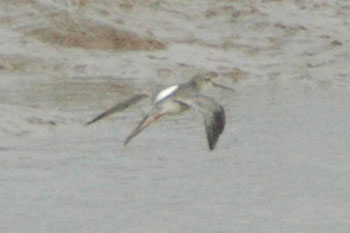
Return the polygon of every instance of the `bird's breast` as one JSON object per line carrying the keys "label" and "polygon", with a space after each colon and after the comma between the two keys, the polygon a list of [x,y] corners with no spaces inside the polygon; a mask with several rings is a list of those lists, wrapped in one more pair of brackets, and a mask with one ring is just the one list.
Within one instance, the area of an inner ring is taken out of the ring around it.
{"label": "bird's breast", "polygon": [[185,105],[183,105],[178,102],[171,100],[167,101],[165,101],[161,103],[161,108],[166,112],[169,114],[177,114],[182,112],[188,109],[189,108]]}

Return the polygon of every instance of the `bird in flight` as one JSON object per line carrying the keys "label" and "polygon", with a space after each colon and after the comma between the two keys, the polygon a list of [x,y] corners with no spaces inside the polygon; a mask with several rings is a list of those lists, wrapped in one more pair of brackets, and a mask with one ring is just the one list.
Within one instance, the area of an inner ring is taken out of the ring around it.
{"label": "bird in flight", "polygon": [[[228,90],[234,91],[234,89],[213,82],[212,79],[218,75],[212,72],[198,74],[192,77],[192,79],[186,83],[179,84],[171,86],[162,90],[153,96],[152,106],[151,110],[146,114],[138,125],[125,140],[124,145],[128,145],[129,141],[150,125],[166,115],[176,115],[189,109],[193,109],[201,113],[203,117],[208,144],[210,150],[213,150],[220,136],[224,129],[225,123],[225,112],[222,106],[214,100],[201,94],[203,90],[209,87],[216,87]],[[102,113],[90,121],[85,124],[89,125],[97,121],[129,107],[148,97],[152,97],[150,94],[138,94],[122,102],[117,104],[108,110]]]}

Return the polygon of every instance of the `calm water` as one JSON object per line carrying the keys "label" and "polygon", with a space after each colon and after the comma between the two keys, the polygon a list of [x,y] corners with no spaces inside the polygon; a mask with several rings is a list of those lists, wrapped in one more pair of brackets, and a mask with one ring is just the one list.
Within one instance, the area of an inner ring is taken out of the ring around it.
{"label": "calm water", "polygon": [[57,120],[57,126],[41,124],[31,128],[27,134],[4,138],[0,150],[0,209],[0,232],[345,232],[350,228],[350,173],[349,155],[350,107],[348,102],[349,92],[344,88],[324,88],[288,83],[283,84],[271,81],[264,84],[251,83],[237,88],[237,93],[215,92],[209,93],[225,106],[227,118],[227,125],[214,152],[208,150],[200,116],[189,111],[181,116],[164,119],[138,136],[125,148],[121,143],[140,119],[145,108],[134,108],[90,127],[83,127],[82,122],[98,113],[101,109],[90,111],[57,111],[43,118]]}

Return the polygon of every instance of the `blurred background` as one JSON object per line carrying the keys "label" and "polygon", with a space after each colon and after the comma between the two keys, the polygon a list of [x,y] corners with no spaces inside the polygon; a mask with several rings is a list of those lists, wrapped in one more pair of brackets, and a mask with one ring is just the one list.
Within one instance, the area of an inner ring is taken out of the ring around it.
{"label": "blurred background", "polygon": [[[349,232],[350,226],[350,88],[350,3],[345,0],[328,1],[316,0],[263,1],[197,0],[187,1],[119,0],[0,0],[0,232],[250,232]],[[125,111],[88,127],[83,124],[111,106],[143,90],[152,91],[164,86],[188,81],[196,73],[210,71],[219,73],[216,81],[236,89],[234,93],[216,90],[205,93],[224,105],[227,120],[226,127],[214,151],[209,151],[201,116],[193,112],[163,119],[139,135],[126,148],[121,144],[149,108],[150,101],[145,101]]]}

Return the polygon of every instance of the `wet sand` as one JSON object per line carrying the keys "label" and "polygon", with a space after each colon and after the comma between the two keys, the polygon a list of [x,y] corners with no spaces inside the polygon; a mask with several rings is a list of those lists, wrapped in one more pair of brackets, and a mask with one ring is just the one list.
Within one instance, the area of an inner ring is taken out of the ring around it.
{"label": "wet sand", "polygon": [[[276,1],[257,2],[187,1],[166,2],[146,1],[83,1],[18,0],[0,2],[0,111],[2,115],[0,123],[0,232],[347,232],[350,227],[350,135],[350,91],[349,87],[350,73],[350,29],[347,14],[349,6],[345,0],[329,3],[294,1],[287,3]],[[186,81],[195,73],[215,70],[219,75],[218,82],[237,89],[235,93],[212,90],[206,93],[220,102],[226,110],[227,125],[214,151],[209,151],[200,115],[192,112],[164,119],[138,136],[126,147],[121,144],[148,108],[149,100],[87,128],[83,124],[105,109],[141,90],[153,90],[158,87]]]}

